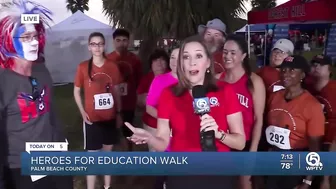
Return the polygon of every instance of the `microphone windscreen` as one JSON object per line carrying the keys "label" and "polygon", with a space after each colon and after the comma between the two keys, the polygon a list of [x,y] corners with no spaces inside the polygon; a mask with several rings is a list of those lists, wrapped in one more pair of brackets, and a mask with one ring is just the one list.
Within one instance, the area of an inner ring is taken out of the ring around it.
{"label": "microphone windscreen", "polygon": [[201,98],[206,97],[206,90],[204,86],[200,85],[197,85],[193,87],[192,90],[192,94],[193,98]]}

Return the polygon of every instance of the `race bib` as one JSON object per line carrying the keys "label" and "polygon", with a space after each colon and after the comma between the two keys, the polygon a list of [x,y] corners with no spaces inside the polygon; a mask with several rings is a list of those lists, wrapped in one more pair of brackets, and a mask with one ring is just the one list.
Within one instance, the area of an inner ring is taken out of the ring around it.
{"label": "race bib", "polygon": [[267,141],[268,143],[277,147],[284,150],[289,150],[291,149],[289,136],[290,136],[291,131],[288,129],[283,128],[275,126],[268,126],[266,130],[266,135]]}
{"label": "race bib", "polygon": [[103,94],[98,94],[94,95],[95,110],[104,110],[111,109],[113,107],[114,103],[113,97],[111,93],[101,93]]}
{"label": "race bib", "polygon": [[283,86],[279,85],[274,85],[273,88],[273,92],[275,92],[285,89]]}
{"label": "race bib", "polygon": [[120,95],[122,96],[126,96],[127,94],[127,83],[123,83],[119,84],[120,91]]}

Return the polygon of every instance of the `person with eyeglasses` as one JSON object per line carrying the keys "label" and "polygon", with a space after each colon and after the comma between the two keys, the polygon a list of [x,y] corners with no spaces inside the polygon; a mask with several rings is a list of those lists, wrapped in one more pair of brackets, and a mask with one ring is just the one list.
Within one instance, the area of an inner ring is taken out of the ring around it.
{"label": "person with eyeglasses", "polygon": [[[90,59],[79,64],[75,78],[74,85],[74,97],[79,110],[83,118],[84,142],[84,148],[90,152],[95,152],[100,150],[109,152],[112,151],[113,145],[117,144],[120,138],[119,133],[119,129],[123,123],[121,115],[121,99],[119,91],[119,85],[121,82],[121,76],[117,64],[106,58],[104,51],[105,45],[105,39],[102,33],[96,32],[90,34],[88,42],[89,44],[89,50],[93,56]],[[96,175],[87,175],[87,189],[94,189],[95,187]],[[107,175],[104,178],[104,189],[109,189],[111,184],[111,176]],[[81,90],[84,90],[84,107],[82,101]]]}
{"label": "person with eyeglasses", "polygon": [[270,66],[267,66],[263,67],[257,71],[257,74],[263,79],[266,89],[266,96],[269,96],[271,93],[284,89],[280,81],[280,72],[278,68],[277,67],[281,65],[284,59],[294,53],[294,45],[290,40],[286,39],[279,39],[273,46],[270,56]]}
{"label": "person with eyeglasses", "polygon": [[[0,18],[0,30],[1,34],[0,41],[0,79],[1,83],[0,88],[0,132],[1,144],[0,159],[0,188],[27,189],[73,189],[73,181],[71,176],[46,176],[37,178],[33,176],[21,175],[21,153],[25,151],[25,146],[26,142],[65,142],[66,140],[62,131],[63,129],[55,111],[55,105],[53,99],[53,82],[51,76],[44,63],[45,62],[41,62],[45,43],[45,26],[51,19],[51,12],[47,8],[30,1],[20,0],[10,5],[9,10],[6,6],[6,15]],[[21,24],[21,14],[32,14],[30,13],[38,14],[40,21],[38,24]]]}
{"label": "person with eyeglasses", "polygon": [[[270,63],[269,66],[265,66],[257,70],[256,74],[260,76],[264,82],[266,93],[266,102],[272,93],[285,89],[284,88],[280,77],[281,73],[279,67],[287,56],[293,55],[294,51],[294,44],[290,40],[286,39],[279,39],[275,43],[271,49],[270,57],[269,59]],[[262,135],[259,142],[258,151],[263,151],[268,150],[267,147],[268,146],[265,135]],[[264,185],[264,178],[256,176],[255,178],[256,184],[261,187]],[[264,117],[262,133],[264,133],[265,127],[267,126],[266,121],[265,114]],[[265,107],[267,110],[267,103],[265,103]]]}

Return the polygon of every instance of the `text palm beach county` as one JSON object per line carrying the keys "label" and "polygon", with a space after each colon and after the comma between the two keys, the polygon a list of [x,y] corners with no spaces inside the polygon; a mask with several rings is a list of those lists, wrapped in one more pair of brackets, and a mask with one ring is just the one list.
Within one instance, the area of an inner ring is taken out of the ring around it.
{"label": "text palm beach county", "polygon": [[134,156],[117,156],[113,157],[105,156],[77,156],[73,157],[67,156],[56,157],[45,156],[41,156],[37,157],[31,157],[31,166],[52,165],[106,165],[110,164],[119,165],[172,165],[188,165],[188,157],[178,156],[180,157],[168,157]]}

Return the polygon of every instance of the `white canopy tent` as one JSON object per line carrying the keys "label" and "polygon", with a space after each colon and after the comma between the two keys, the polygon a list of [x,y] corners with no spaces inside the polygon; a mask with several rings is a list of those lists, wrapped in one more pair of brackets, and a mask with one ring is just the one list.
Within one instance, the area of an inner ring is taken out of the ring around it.
{"label": "white canopy tent", "polygon": [[250,32],[253,33],[264,33],[266,30],[266,25],[262,24],[253,24],[249,25],[247,24],[240,29],[234,32],[235,33],[247,33],[248,31],[248,27],[250,27]]}
{"label": "white canopy tent", "polygon": [[46,64],[48,68],[55,83],[69,83],[73,82],[75,77],[76,69],[79,63],[90,58],[90,54],[88,50],[88,38],[91,32],[100,32],[105,35],[106,44],[105,48],[107,53],[111,52],[113,50],[112,43],[112,35],[114,31],[111,26],[107,25],[96,20],[86,15],[80,11],[76,11],[73,15],[61,22],[53,26],[47,30],[46,35],[47,41],[45,49],[45,54]]}

